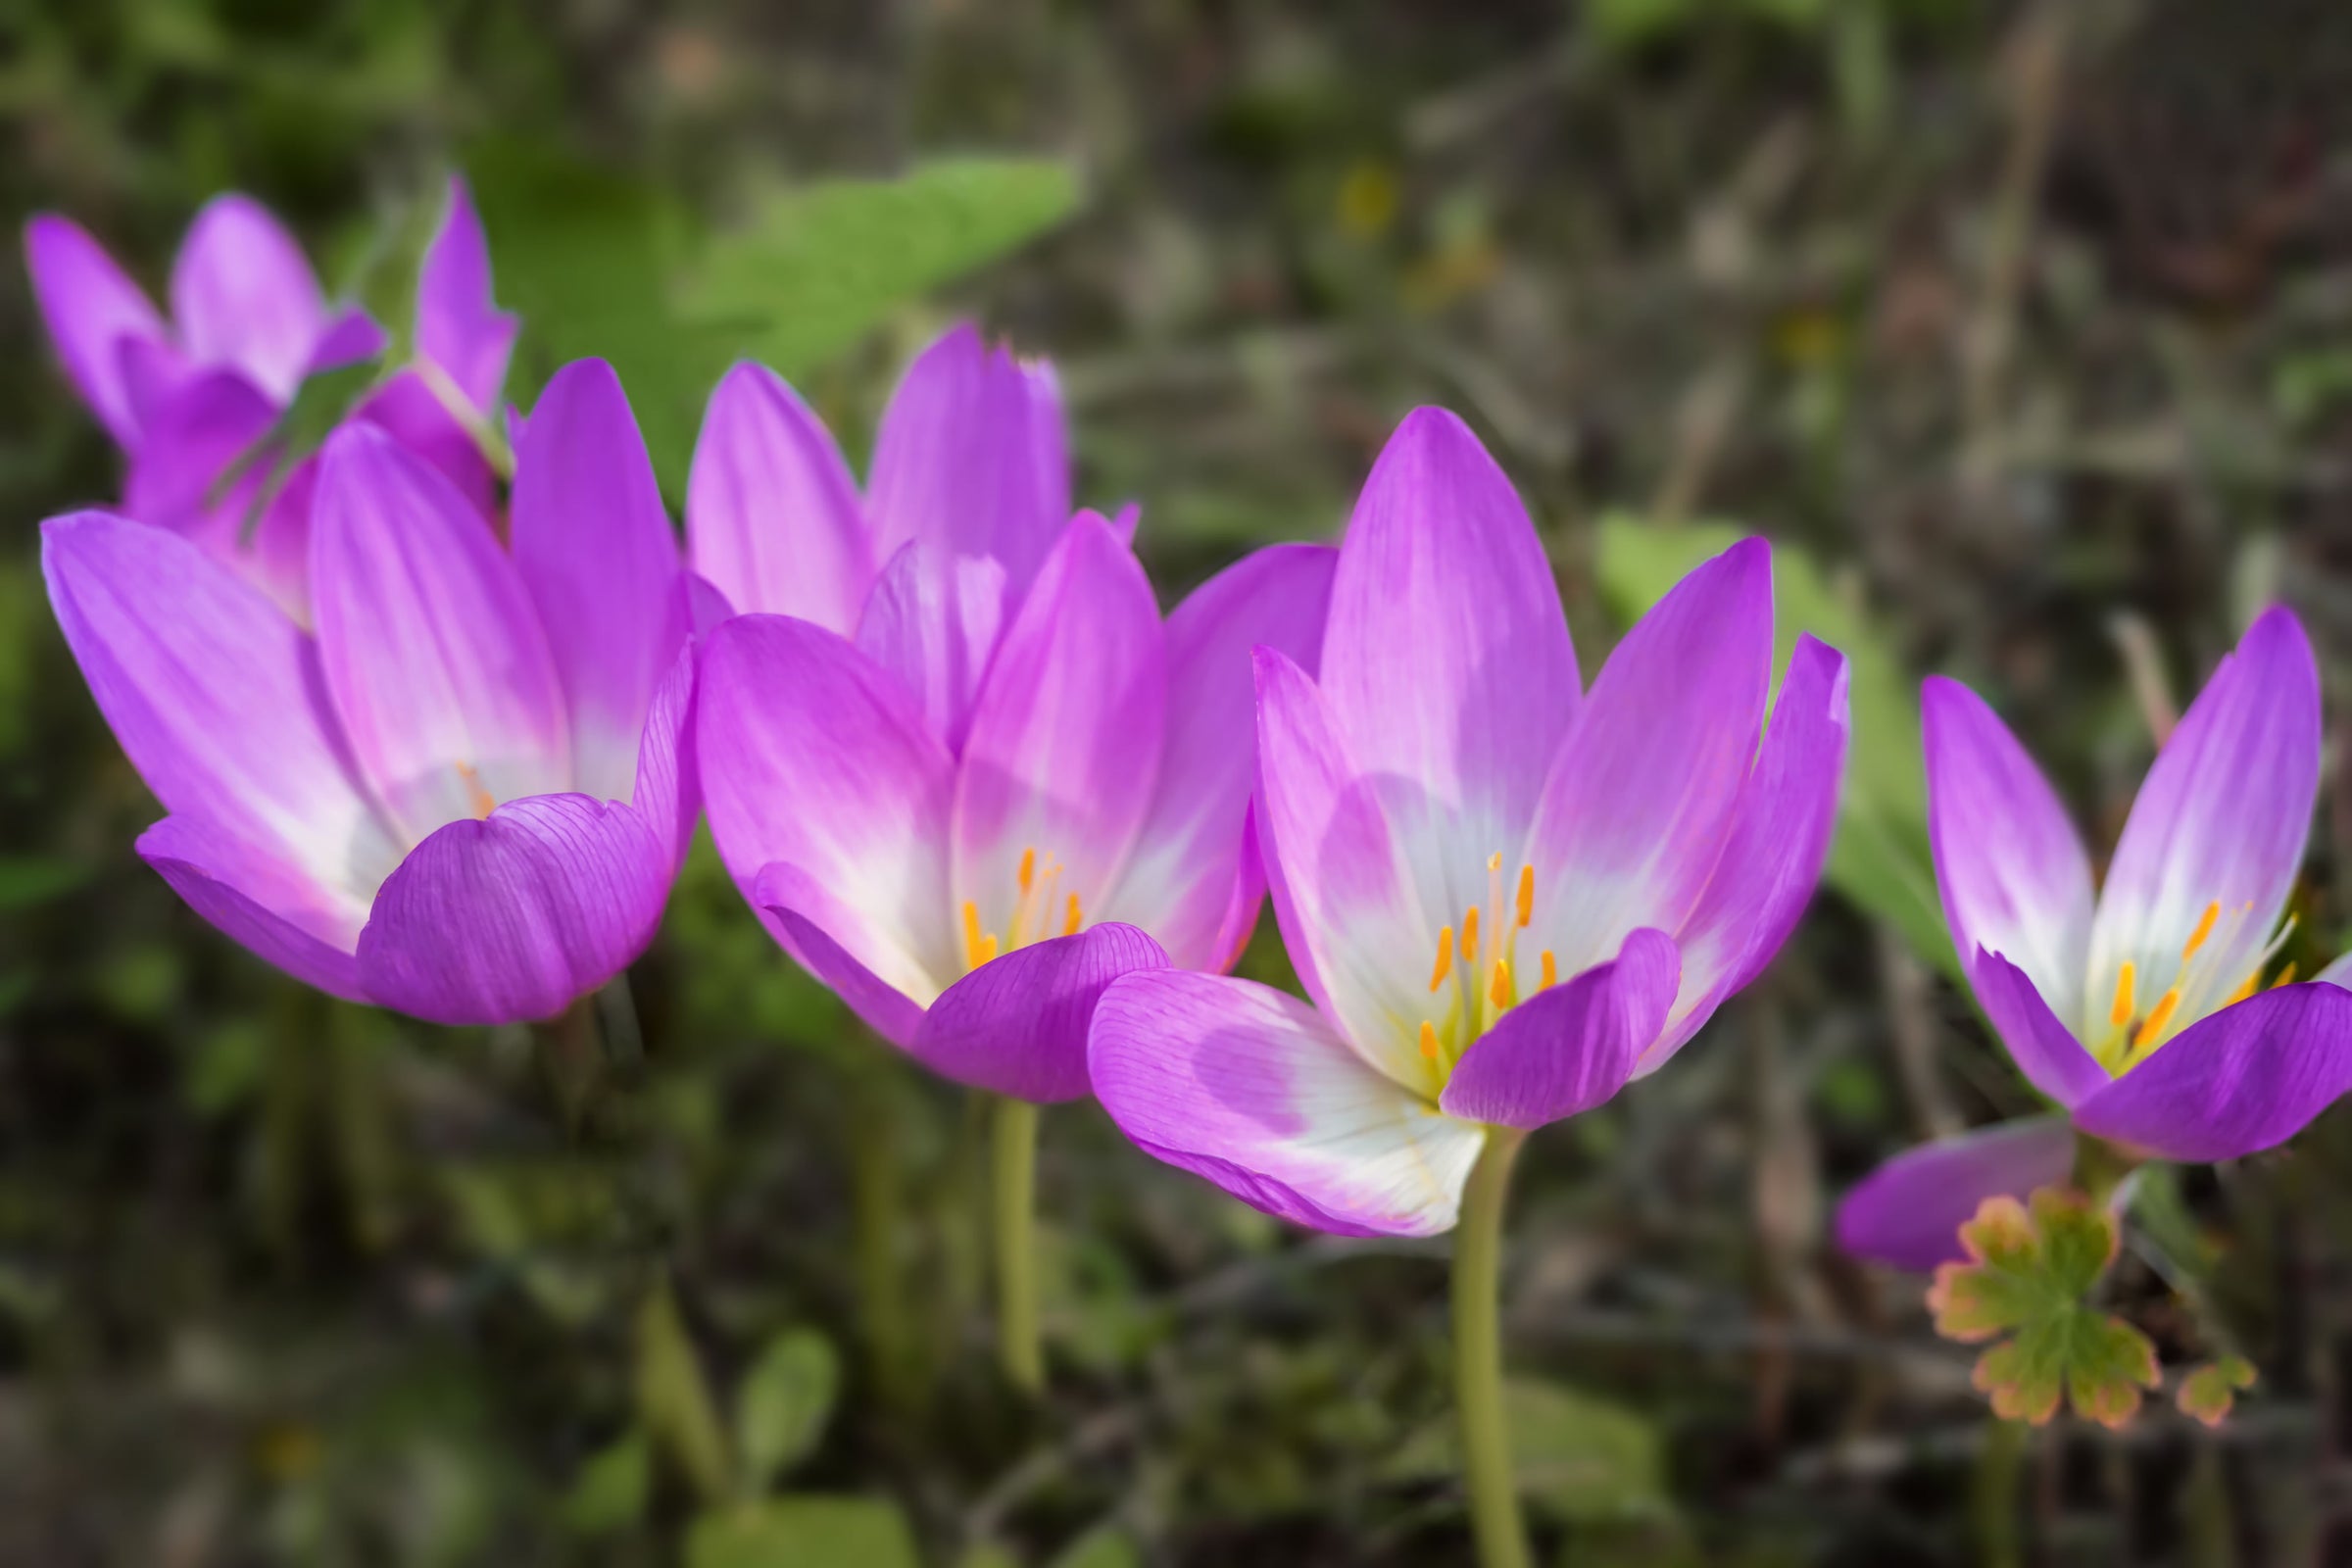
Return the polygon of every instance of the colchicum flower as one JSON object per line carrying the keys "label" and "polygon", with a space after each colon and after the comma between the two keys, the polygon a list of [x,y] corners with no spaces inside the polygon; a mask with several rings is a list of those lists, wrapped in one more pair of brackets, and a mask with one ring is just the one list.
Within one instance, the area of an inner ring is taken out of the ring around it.
{"label": "colchicum flower", "polygon": [[777,378],[740,366],[715,393],[694,467],[688,518],[693,562],[744,613],[711,634],[695,726],[707,806],[719,855],[775,938],[880,1034],[951,1079],[1028,1102],[1054,1102],[1086,1095],[1085,1029],[1094,997],[1111,976],[1140,965],[1228,966],[1254,924],[1263,881],[1248,840],[1250,649],[1265,643],[1310,659],[1332,572],[1328,548],[1287,545],[1257,552],[1202,586],[1163,621],[1123,523],[1068,511],[1064,431],[1047,371],[1020,366],[962,327],[918,358],[889,405],[862,505],[829,435]]}
{"label": "colchicum flower", "polygon": [[315,632],[193,542],[108,513],[76,513],[44,525],[44,568],[58,620],[102,711],[168,815],[139,838],[138,851],[200,914],[270,961],[327,992],[453,1024],[545,1018],[620,971],[649,942],[687,841],[698,799],[680,752],[694,683],[686,577],[632,414],[609,366],[583,361],[550,381],[521,439],[506,542],[439,469],[369,421],[347,422],[322,451],[308,548]]}
{"label": "colchicum flower", "polygon": [[1257,654],[1257,824],[1285,944],[1315,1005],[1248,980],[1176,972],[1134,974],[1112,984],[1096,1013],[1090,1054],[1097,1096],[1134,1142],[1273,1214],[1334,1233],[1421,1235],[1448,1230],[1491,1125],[1527,1130],[1588,1109],[1665,1061],[1778,951],[1811,895],[1831,831],[1847,729],[1842,657],[1801,638],[1764,732],[1773,641],[1769,548],[1749,539],[1694,570],[1630,632],[1584,694],[1552,573],[1519,498],[1472,434],[1450,414],[1422,409],[1397,429],[1365,485],[1341,549],[1317,680],[1284,650]]}
{"label": "colchicum flower", "polygon": [[[300,461],[266,497],[272,462],[258,458],[223,491],[221,477],[267,437],[309,375],[377,357],[387,341],[380,327],[357,307],[331,308],[296,242],[260,203],[231,193],[209,202],[191,226],[172,268],[169,322],[86,231],[60,216],[38,215],[26,225],[25,249],[36,298],[70,379],[129,459],[122,513],[183,534],[260,586],[297,618],[308,618],[308,531],[317,462]],[[517,322],[493,305],[486,243],[463,181],[451,180],[446,215],[421,263],[416,306],[416,359],[369,393],[357,413],[435,463],[479,511],[495,505],[494,478],[470,429],[496,408]]]}
{"label": "colchicum flower", "polygon": [[2306,635],[2290,612],[2275,607],[2254,623],[2163,745],[2140,790],[2098,893],[2084,847],[2051,786],[1988,706],[1957,681],[1931,678],[1922,694],[1932,844],[1946,919],[1977,998],[2022,1073],[2063,1111],[1934,1143],[1886,1163],[1845,1199],[1837,1222],[1840,1244],[1853,1253],[1919,1270],[1963,1256],[1956,1233],[1986,1197],[2021,1196],[2067,1179],[2075,1164],[2078,1130],[2111,1146],[2126,1158],[2206,1162],[2239,1157],[2284,1142],[2352,1085],[2352,958],[2337,960],[2312,982],[2292,984],[2292,964],[2272,972],[2288,928],[2280,923],[2304,851],[2319,780],[2322,733],[2319,675]]}

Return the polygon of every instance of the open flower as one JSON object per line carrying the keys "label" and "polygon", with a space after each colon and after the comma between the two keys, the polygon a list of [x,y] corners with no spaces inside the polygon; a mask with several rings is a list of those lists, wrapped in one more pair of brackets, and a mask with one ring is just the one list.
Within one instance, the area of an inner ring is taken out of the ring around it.
{"label": "open flower", "polygon": [[1444,411],[1420,410],[1403,421],[1369,477],[1341,548],[1317,680],[1284,650],[1257,653],[1257,825],[1287,949],[1315,1005],[1250,981],[1175,972],[1132,974],[1109,987],[1096,1014],[1090,1056],[1098,1098],[1138,1145],[1276,1215],[1339,1233],[1425,1234],[1448,1229],[1490,1124],[1528,1129],[1588,1109],[1667,1058],[1776,953],[1810,897],[1829,840],[1846,735],[1845,666],[1834,649],[1801,638],[1764,734],[1773,642],[1769,551],[1750,539],[1696,568],[1630,632],[1584,694],[1549,563],[1512,488],[1467,428]]}
{"label": "open flower", "polygon": [[2252,625],[2164,744],[2140,790],[2099,892],[2082,843],[2051,786],[1990,708],[1957,681],[1931,678],[1923,693],[1931,836],[1946,919],[1977,998],[2023,1074],[2065,1112],[1940,1141],[1889,1161],[1846,1198],[1837,1222],[1841,1245],[1855,1253],[1917,1269],[1961,1256],[1956,1231],[1987,1196],[2021,1196],[2069,1176],[2078,1129],[2136,1156],[2199,1162],[2238,1157],[2282,1143],[2352,1085],[2352,994],[2326,982],[2348,973],[2345,959],[2304,985],[2273,962],[2288,932],[2281,921],[2303,853],[2319,780],[2322,726],[2318,672],[2306,635],[2289,611],[2271,609]]}
{"label": "open flower", "polygon": [[[385,334],[363,310],[331,307],[296,242],[265,208],[248,197],[229,193],[208,203],[191,226],[172,270],[170,321],[83,229],[57,215],[38,215],[26,225],[26,255],[36,297],[70,379],[130,460],[122,510],[130,517],[183,533],[263,588],[298,618],[307,617],[308,516],[317,465],[306,459],[264,500],[271,463],[253,460],[237,482],[222,490],[222,476],[268,435],[308,376],[382,353]],[[416,298],[416,362],[372,391],[359,412],[433,461],[480,510],[494,504],[493,477],[466,424],[495,407],[517,323],[492,305],[486,245],[464,182],[452,179],[445,218],[423,259]]]}
{"label": "open flower", "polygon": [[44,567],[59,622],[96,699],[131,760],[170,814],[140,837],[138,850],[203,916],[270,961],[327,992],[453,1024],[543,1018],[615,974],[649,942],[687,839],[697,800],[679,752],[693,688],[685,575],[632,415],[609,367],[586,361],[562,370],[543,393],[520,447],[507,544],[439,470],[369,422],[347,423],[322,451],[309,546],[317,631],[308,630],[241,577],[182,538],[105,513],[77,513],[44,525]]}
{"label": "open flower", "polygon": [[824,430],[767,371],[740,367],[715,395],[696,462],[690,506],[693,559],[738,608],[789,612],[741,615],[714,631],[706,655],[695,734],[708,807],[718,853],[774,936],[878,1032],[944,1075],[1019,1100],[1045,1103],[1086,1094],[1086,1013],[1108,977],[1141,964],[1229,965],[1255,920],[1263,883],[1248,835],[1250,649],[1263,643],[1312,657],[1332,570],[1330,550],[1297,545],[1259,551],[1197,590],[1164,622],[1122,524],[1066,509],[1064,439],[1050,377],[984,347],[966,327],[926,351],[891,401],[863,504]]}

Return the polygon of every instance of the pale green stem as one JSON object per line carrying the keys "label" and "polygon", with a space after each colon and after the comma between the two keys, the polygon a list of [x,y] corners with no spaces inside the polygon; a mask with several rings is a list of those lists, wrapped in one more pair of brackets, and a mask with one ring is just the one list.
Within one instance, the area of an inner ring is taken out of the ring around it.
{"label": "pale green stem", "polygon": [[1045,1383],[1040,1335],[1034,1226],[1036,1150],[1040,1107],[1033,1102],[1001,1096],[994,1104],[993,1197],[1000,1356],[1008,1379],[1022,1394],[1041,1395]]}
{"label": "pale green stem", "polygon": [[1481,1568],[1530,1568],[1531,1556],[1518,1503],[1503,1398],[1497,1299],[1502,1222],[1512,1166],[1526,1133],[1518,1129],[1496,1126],[1489,1128],[1485,1144],[1465,1190],[1454,1246],[1452,1291],[1457,1414],[1460,1422],[1465,1478]]}

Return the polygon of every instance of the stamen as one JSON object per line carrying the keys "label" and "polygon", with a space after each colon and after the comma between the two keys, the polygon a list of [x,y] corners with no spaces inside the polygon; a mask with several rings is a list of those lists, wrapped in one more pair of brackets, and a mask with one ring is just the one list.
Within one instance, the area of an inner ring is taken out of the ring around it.
{"label": "stamen", "polygon": [[2181,993],[2177,987],[2166,992],[2132,1037],[2132,1050],[2145,1049],[2157,1040],[2180,1004]]}
{"label": "stamen", "polygon": [[2269,985],[2272,990],[2291,983],[2296,975],[2298,966],[2296,961],[2290,959],[2281,969],[2278,974]]}
{"label": "stamen", "polygon": [[1419,1052],[1425,1059],[1435,1062],[1439,1059],[1439,1046],[1433,1022],[1424,1019],[1420,1024],[1419,1039]]}
{"label": "stamen", "polygon": [[1466,963],[1474,961],[1478,949],[1479,908],[1475,905],[1464,914],[1459,937],[1459,952],[1461,959]]}
{"label": "stamen", "polygon": [[2232,1005],[2251,997],[2257,988],[2261,977],[2259,964],[2224,1003],[2224,1006]]}
{"label": "stamen", "polygon": [[1454,957],[1453,943],[1453,927],[1443,927],[1438,942],[1433,971],[1429,984],[1429,990],[1433,993],[1437,992],[1450,973]]}
{"label": "stamen", "polygon": [[2111,1026],[2122,1028],[2131,1022],[2134,1009],[2134,990],[2135,972],[2133,963],[2127,959],[2121,965],[2110,1016]]}
{"label": "stamen", "polygon": [[2211,934],[2220,915],[2222,906],[2219,901],[2213,901],[2206,906],[2198,923],[2181,951],[2181,962],[2186,963],[2205,943]]}
{"label": "stamen", "polygon": [[460,760],[453,764],[468,794],[468,803],[476,818],[487,819],[497,808],[497,802],[481,783],[478,773],[472,764]]}
{"label": "stamen", "polygon": [[1534,873],[1532,864],[1523,864],[1518,878],[1515,906],[1515,919],[1517,927],[1524,928],[1531,923],[1534,895]]}
{"label": "stamen", "polygon": [[1489,1001],[1498,1009],[1507,1006],[1509,1002],[1511,978],[1507,959],[1496,959],[1489,990]]}
{"label": "stamen", "polygon": [[991,960],[997,956],[998,945],[995,937],[981,927],[975,901],[964,901],[962,907],[962,921],[968,968],[976,969]]}
{"label": "stamen", "polygon": [[1541,956],[1541,980],[1539,989],[1547,989],[1556,984],[1556,960],[1552,950],[1544,950]]}
{"label": "stamen", "polygon": [[1016,877],[1019,890],[1024,895],[1030,891],[1033,883],[1036,864],[1036,853],[1033,847],[1024,849],[1018,866]]}
{"label": "stamen", "polygon": [[1067,897],[1067,906],[1063,931],[1064,936],[1075,935],[1080,929],[1083,922],[1080,895],[1073,893]]}
{"label": "stamen", "polygon": [[1491,854],[1488,866],[1491,873],[1499,872],[1502,862],[1501,853],[1497,851]]}

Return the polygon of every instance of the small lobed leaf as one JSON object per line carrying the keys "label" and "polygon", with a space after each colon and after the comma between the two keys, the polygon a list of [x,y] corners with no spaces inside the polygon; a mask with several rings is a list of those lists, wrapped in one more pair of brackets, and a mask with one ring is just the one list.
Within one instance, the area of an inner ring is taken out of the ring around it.
{"label": "small lobed leaf", "polygon": [[2182,1380],[2175,1397],[2178,1409],[2210,1427],[2219,1427],[2232,1410],[2236,1394],[2252,1387],[2257,1380],[2256,1368],[2244,1356],[2230,1354],[2192,1369]]}

